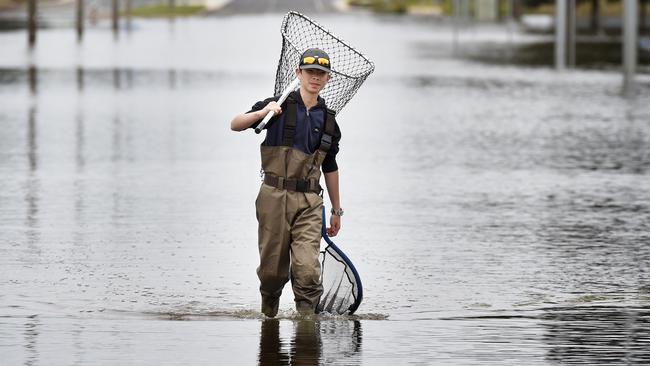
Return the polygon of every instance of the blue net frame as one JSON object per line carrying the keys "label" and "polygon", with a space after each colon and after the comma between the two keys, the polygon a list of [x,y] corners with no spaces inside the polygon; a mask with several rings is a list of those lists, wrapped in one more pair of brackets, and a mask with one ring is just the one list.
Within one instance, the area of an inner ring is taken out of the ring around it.
{"label": "blue net frame", "polygon": [[323,294],[317,307],[317,312],[322,313],[328,313],[336,315],[353,314],[358,308],[362,301],[363,295],[363,286],[359,275],[355,267],[352,262],[347,256],[326,234],[326,220],[325,209],[323,206],[322,232],[322,236],[327,245],[321,253],[321,277],[324,289]]}

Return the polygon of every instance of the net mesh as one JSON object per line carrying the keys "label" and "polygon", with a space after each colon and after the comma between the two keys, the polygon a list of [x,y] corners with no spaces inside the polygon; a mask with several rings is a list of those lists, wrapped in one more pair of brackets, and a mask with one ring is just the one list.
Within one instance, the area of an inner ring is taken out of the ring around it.
{"label": "net mesh", "polygon": [[331,78],[320,94],[326,101],[328,107],[338,113],[351,99],[366,79],[374,70],[374,64],[362,54],[307,17],[297,12],[289,12],[284,18],[281,29],[283,44],[277,71],[274,95],[281,94],[284,90],[296,77],[295,71],[298,67],[300,57],[305,50],[316,47],[321,49],[329,54],[332,68]]}
{"label": "net mesh", "polygon": [[360,279],[353,269],[351,262],[335,248],[329,244],[321,254],[322,277],[321,278],[324,291],[317,308],[318,313],[324,312],[337,315],[348,314],[352,314],[360,304],[361,300],[360,288],[361,286]]}

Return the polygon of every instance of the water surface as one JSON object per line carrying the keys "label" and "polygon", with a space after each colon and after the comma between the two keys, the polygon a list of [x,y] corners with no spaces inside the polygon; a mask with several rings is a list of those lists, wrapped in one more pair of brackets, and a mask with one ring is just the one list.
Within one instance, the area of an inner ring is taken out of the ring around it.
{"label": "water surface", "polygon": [[[339,116],[343,137],[339,162],[345,215],[341,234],[334,240],[355,262],[364,282],[365,298],[357,317],[303,320],[293,314],[291,293],[284,291],[280,321],[263,321],[258,312],[256,226],[253,204],[259,185],[258,135],[229,131],[229,119],[272,92],[279,45],[280,14],[136,22],[132,31],[114,39],[107,24],[89,30],[84,44],[78,45],[70,28],[41,31],[37,49],[27,50],[22,31],[0,33],[0,127],[0,346],[9,364],[204,363],[385,364],[644,364],[650,362],[650,233],[650,77],[639,75],[639,95],[631,99],[620,98],[621,74],[610,70],[580,70],[558,73],[543,67],[495,65],[454,57],[452,30],[444,26],[392,17],[325,15],[318,19],[373,58],[378,69]],[[460,41],[465,50],[486,41],[507,44],[507,31],[490,27],[475,42]],[[536,40],[520,34],[514,41],[524,45]]]}

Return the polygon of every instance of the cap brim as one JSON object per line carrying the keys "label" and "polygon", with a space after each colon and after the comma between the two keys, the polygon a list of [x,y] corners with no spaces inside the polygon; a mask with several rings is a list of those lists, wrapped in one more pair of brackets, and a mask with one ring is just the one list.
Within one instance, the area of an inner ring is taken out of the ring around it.
{"label": "cap brim", "polygon": [[317,64],[312,64],[314,65],[302,65],[298,67],[301,69],[316,69],[324,71],[330,73],[331,71],[331,69],[325,67]]}

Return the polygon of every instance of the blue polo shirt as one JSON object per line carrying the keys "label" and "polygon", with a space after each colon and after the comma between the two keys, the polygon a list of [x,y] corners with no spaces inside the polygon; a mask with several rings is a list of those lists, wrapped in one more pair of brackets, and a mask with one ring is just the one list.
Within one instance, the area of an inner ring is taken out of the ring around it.
{"label": "blue polo shirt", "polygon": [[[327,115],[325,102],[323,98],[318,97],[317,105],[312,108],[308,111],[298,91],[294,91],[291,95],[296,102],[296,127],[293,148],[297,149],[307,154],[312,154],[318,150],[324,129],[326,116]],[[262,146],[283,146],[283,135],[287,104],[286,102],[282,105],[283,113],[273,117],[265,127],[266,131],[266,136]],[[335,122],[335,132],[333,136],[332,146],[327,153],[322,166],[322,171],[326,173],[338,170],[338,166],[336,160],[336,155],[339,150],[339,144],[341,137],[340,127]],[[261,110],[270,102],[279,100],[279,96],[275,96],[258,102],[253,105],[249,113]],[[261,120],[249,127],[255,129]]]}

